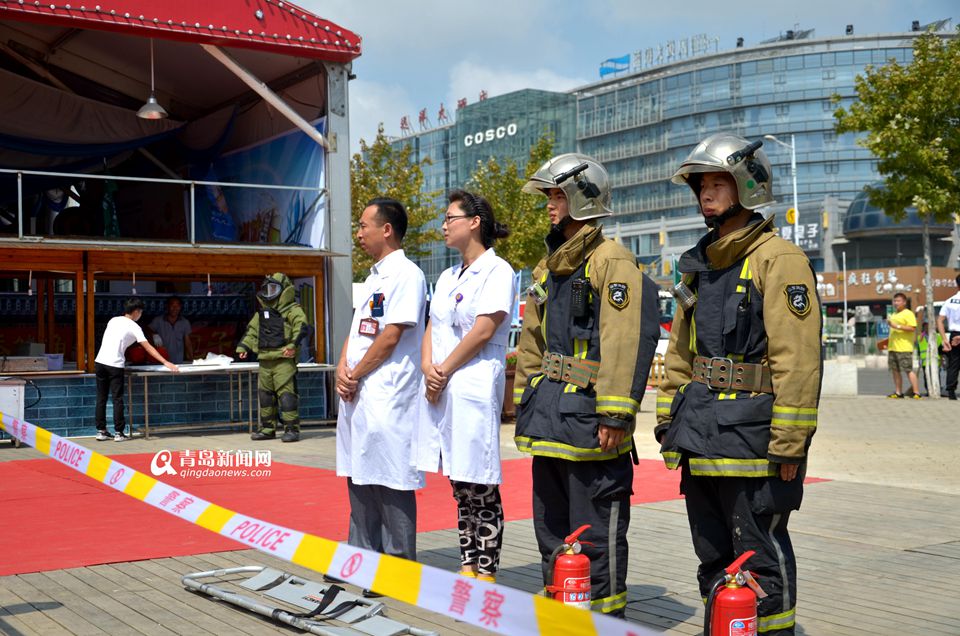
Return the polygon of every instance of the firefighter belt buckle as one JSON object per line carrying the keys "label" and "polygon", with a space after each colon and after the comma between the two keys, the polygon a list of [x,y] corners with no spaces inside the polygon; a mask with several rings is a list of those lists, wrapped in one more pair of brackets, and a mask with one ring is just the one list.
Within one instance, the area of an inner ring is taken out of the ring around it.
{"label": "firefighter belt buckle", "polygon": [[542,371],[549,379],[558,380],[561,378],[563,367],[563,355],[555,353],[549,353],[544,355],[542,362]]}
{"label": "firefighter belt buckle", "polygon": [[704,376],[706,383],[711,390],[721,391],[731,389],[733,382],[733,368],[734,364],[732,359],[723,357],[712,357],[705,369]]}

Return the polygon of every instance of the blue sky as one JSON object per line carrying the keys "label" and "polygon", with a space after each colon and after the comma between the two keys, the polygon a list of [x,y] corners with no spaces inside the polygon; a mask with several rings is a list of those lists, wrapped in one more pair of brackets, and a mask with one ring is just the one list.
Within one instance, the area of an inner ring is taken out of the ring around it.
{"label": "blue sky", "polygon": [[360,138],[372,139],[381,120],[388,135],[399,135],[400,116],[408,115],[416,128],[417,114],[424,107],[435,124],[441,102],[452,117],[458,97],[474,103],[483,89],[492,97],[523,88],[565,90],[599,80],[598,69],[603,60],[703,33],[719,39],[719,50],[734,49],[736,37],[743,37],[747,47],[792,29],[815,29],[817,38],[843,34],[846,24],[853,24],[857,35],[908,31],[913,19],[925,24],[943,18],[954,18],[953,28],[960,18],[955,0],[884,0],[724,1],[653,2],[637,0],[487,0],[483,2],[359,0],[299,0],[304,7],[363,36],[363,55],[353,64],[357,79],[350,83],[351,147],[355,152]]}

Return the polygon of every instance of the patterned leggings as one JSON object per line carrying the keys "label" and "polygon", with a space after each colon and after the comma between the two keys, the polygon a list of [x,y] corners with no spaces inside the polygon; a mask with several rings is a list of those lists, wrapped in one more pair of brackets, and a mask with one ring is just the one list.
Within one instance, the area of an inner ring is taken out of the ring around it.
{"label": "patterned leggings", "polygon": [[503,509],[498,485],[488,485],[451,481],[454,496],[458,505],[458,519],[459,543],[462,566],[476,566],[478,574],[493,575],[498,571],[504,525]]}

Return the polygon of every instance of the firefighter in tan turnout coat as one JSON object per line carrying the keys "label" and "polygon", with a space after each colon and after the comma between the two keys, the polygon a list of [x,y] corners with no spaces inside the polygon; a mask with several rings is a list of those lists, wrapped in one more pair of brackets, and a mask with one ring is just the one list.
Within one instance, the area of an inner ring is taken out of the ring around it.
{"label": "firefighter in tan turnout coat", "polygon": [[597,219],[611,214],[609,181],[604,167],[586,155],[566,154],[551,159],[532,176],[523,191],[546,196],[552,228],[546,239],[547,255],[534,270],[534,284],[528,295],[519,345],[514,398],[519,401],[515,441],[520,450],[532,454],[534,529],[543,561],[544,582],[552,585],[551,554],[569,534],[585,523],[592,526],[581,538],[592,543],[583,548],[591,560],[592,610],[622,616],[626,605],[627,542],[633,474],[632,454],[635,419],[645,388],[659,332],[656,285],[639,271],[633,254],[617,242],[604,238]]}
{"label": "firefighter in tan turnout coat", "polygon": [[759,600],[758,631],[764,634],[794,634],[796,597],[796,562],[786,525],[792,511],[800,508],[808,449],[816,427],[821,377],[821,312],[812,268],[803,250],[777,236],[772,220],[752,211],[773,201],[770,164],[758,143],[723,133],[708,137],[696,147],[675,174],[672,181],[692,187],[710,232],[680,258],[677,267],[682,277],[674,292],[678,302],[665,361],[667,378],[658,391],[656,436],[666,465],[673,470],[679,467],[694,547],[700,561],[698,580],[704,598],[725,567],[746,550],[757,551],[747,564],[769,596]]}

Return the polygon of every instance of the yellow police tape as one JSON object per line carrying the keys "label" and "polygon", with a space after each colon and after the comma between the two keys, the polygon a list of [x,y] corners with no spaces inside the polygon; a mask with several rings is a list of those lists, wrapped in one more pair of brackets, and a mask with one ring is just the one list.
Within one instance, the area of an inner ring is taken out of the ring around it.
{"label": "yellow police tape", "polygon": [[161,510],[267,554],[321,573],[329,573],[359,587],[367,588],[415,606],[497,633],[510,635],[639,636],[656,632],[608,616],[563,604],[557,601],[504,586],[465,578],[455,573],[399,558],[376,553],[239,514],[157,480],[96,452],[27,422],[0,413],[0,429],[61,463],[104,484]]}

